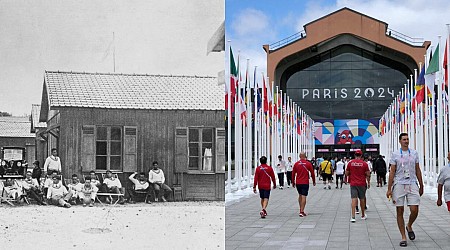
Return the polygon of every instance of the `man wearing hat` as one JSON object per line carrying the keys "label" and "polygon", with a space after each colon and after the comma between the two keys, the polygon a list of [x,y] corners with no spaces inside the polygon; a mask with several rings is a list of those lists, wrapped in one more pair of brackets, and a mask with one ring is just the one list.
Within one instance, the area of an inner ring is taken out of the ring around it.
{"label": "man wearing hat", "polygon": [[350,184],[350,188],[352,201],[351,206],[351,213],[352,217],[350,221],[353,223],[356,222],[355,217],[356,207],[359,199],[360,200],[361,214],[361,219],[366,221],[367,217],[365,213],[366,201],[366,189],[370,188],[370,171],[367,163],[364,161],[362,159],[363,152],[358,148],[355,152],[355,159],[351,160],[348,164],[345,172],[348,177],[349,175]]}

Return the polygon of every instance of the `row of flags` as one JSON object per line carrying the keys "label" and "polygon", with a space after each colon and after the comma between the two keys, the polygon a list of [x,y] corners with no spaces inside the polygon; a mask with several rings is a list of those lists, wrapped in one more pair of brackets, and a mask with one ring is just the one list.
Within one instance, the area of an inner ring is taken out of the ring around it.
{"label": "row of flags", "polygon": [[[249,60],[247,60],[245,71],[241,70],[240,55],[235,59],[231,46],[229,52],[229,78],[225,87],[225,108],[227,112],[228,146],[228,166],[231,167],[232,158],[231,154],[232,128],[234,132],[234,161],[236,181],[236,186],[240,189],[250,185],[249,179],[252,175],[252,168],[259,165],[259,157],[264,156],[268,157],[269,164],[274,165],[278,155],[282,155],[285,159],[289,156],[294,160],[298,159],[299,152],[303,151],[310,155],[314,152],[314,143],[313,126],[314,122],[289,96],[268,80],[264,73],[258,76],[256,66],[251,74],[249,67]],[[229,183],[227,191],[231,191],[231,184]],[[229,180],[232,178],[229,170]]]}
{"label": "row of flags", "polygon": [[446,40],[444,50],[439,42],[434,50],[432,49],[428,52],[425,64],[420,66],[420,72],[415,71],[415,75],[411,77],[383,115],[379,121],[380,143],[380,151],[389,158],[391,152],[399,149],[398,138],[399,134],[403,132],[408,133],[410,141],[410,147],[418,151],[420,158],[420,165],[423,169],[425,182],[428,186],[436,187],[436,182],[437,176],[440,170],[445,164],[445,160],[450,148],[450,133],[449,129],[450,123],[450,104],[448,96],[449,62],[449,35]]}

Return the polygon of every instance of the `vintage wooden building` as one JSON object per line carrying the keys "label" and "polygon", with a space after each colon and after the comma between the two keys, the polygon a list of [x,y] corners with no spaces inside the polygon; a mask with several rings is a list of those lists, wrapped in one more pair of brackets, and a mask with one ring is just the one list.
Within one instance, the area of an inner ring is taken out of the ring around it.
{"label": "vintage wooden building", "polygon": [[39,122],[40,112],[40,104],[32,104],[31,117],[31,133],[35,134],[35,160],[38,160],[40,163],[40,167],[42,168],[46,158],[48,156],[46,148],[47,146],[45,132],[47,127],[45,122]]}
{"label": "vintage wooden building", "polygon": [[166,183],[170,186],[180,186],[183,192],[183,198],[189,200],[224,200],[225,138],[223,100],[223,86],[219,86],[216,77],[177,76],[86,73],[64,72],[45,72],[40,113],[40,122],[46,122],[47,128],[41,133],[46,142],[46,151],[56,146],[63,164],[63,175],[67,178],[73,174],[83,175],[92,170],[99,172],[110,170],[117,173],[123,184],[129,182],[127,178],[134,171],[148,173],[153,161],[158,161],[166,176]]}
{"label": "vintage wooden building", "polygon": [[29,117],[0,117],[0,147],[10,146],[21,147],[25,148],[26,152],[25,160],[31,164],[35,159],[35,139],[34,141],[35,133],[30,132],[31,124]]}

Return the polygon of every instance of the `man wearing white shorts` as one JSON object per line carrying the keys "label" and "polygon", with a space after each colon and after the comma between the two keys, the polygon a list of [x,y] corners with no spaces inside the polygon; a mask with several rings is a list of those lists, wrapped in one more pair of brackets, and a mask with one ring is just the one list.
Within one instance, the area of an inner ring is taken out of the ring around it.
{"label": "man wearing white shorts", "polygon": [[[409,148],[409,136],[405,133],[401,133],[399,137],[399,142],[402,147],[398,150],[393,152],[390,161],[390,169],[388,185],[386,196],[390,199],[390,197],[396,206],[397,218],[397,222],[402,238],[399,246],[407,247],[406,230],[410,240],[415,240],[415,235],[412,226],[418,215],[420,201],[420,197],[423,193],[423,184],[421,171],[419,165],[419,160],[418,153],[414,150]],[[403,217],[404,211],[404,206],[405,202],[410,208],[410,214],[408,223],[406,227]]]}

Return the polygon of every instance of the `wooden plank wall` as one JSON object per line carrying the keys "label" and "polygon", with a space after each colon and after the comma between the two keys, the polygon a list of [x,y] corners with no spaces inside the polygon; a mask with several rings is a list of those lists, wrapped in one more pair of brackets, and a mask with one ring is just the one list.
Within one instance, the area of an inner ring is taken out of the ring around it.
{"label": "wooden plank wall", "polygon": [[70,176],[75,173],[81,175],[83,171],[80,165],[81,159],[81,129],[83,125],[98,125],[137,126],[138,132],[138,153],[137,157],[138,167],[137,172],[144,171],[147,175],[153,161],[157,160],[165,173],[167,183],[172,186],[174,179],[175,131],[175,127],[200,126],[224,127],[223,111],[193,111],[129,110],[107,109],[81,108],[65,108],[60,110],[61,114],[60,121],[61,125],[60,130],[60,156],[65,169],[64,173],[65,177]]}

